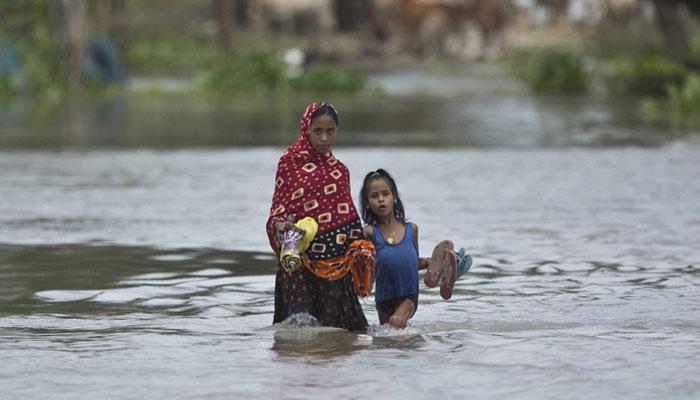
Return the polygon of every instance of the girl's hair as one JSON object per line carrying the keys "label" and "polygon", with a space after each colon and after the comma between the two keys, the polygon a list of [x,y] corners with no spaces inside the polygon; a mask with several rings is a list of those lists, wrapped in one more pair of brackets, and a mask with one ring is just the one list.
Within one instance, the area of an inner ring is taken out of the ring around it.
{"label": "girl's hair", "polygon": [[364,222],[371,225],[375,225],[379,222],[379,218],[369,207],[368,188],[370,183],[375,180],[384,179],[387,181],[395,199],[395,203],[393,205],[394,217],[402,223],[405,223],[405,213],[403,205],[398,193],[398,190],[395,182],[391,175],[385,170],[380,168],[367,174],[364,179],[363,185],[360,194],[360,201],[362,218]]}
{"label": "girl's hair", "polygon": [[311,122],[318,117],[325,115],[329,115],[335,120],[336,126],[339,125],[338,113],[334,106],[328,102],[322,101],[317,109],[312,113],[311,118]]}

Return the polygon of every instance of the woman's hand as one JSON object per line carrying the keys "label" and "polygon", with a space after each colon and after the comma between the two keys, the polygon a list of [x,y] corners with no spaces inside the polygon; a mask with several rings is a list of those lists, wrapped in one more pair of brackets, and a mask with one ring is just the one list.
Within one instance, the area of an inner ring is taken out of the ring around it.
{"label": "woman's hand", "polygon": [[295,227],[294,223],[293,223],[289,221],[277,221],[279,222],[275,222],[274,227],[276,231],[277,235],[280,240],[285,232],[289,230],[294,229]]}

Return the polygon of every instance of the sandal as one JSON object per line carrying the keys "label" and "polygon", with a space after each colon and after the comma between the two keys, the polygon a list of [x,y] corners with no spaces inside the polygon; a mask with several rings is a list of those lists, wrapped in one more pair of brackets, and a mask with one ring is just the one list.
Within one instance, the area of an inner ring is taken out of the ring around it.
{"label": "sandal", "polygon": [[468,254],[466,254],[465,248],[460,248],[460,250],[456,253],[457,265],[457,277],[464,275],[471,267],[473,263],[472,257]]}

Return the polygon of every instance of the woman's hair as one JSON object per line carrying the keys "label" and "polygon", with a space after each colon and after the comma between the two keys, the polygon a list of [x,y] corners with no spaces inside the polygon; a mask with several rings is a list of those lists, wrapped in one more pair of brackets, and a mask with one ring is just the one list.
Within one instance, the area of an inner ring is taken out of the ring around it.
{"label": "woman's hair", "polygon": [[339,125],[338,113],[334,106],[327,102],[324,101],[320,103],[319,108],[314,111],[311,116],[311,122],[318,117],[325,115],[329,115],[335,120],[336,126]]}
{"label": "woman's hair", "polygon": [[376,225],[379,221],[379,217],[369,208],[368,188],[370,183],[375,180],[383,179],[387,181],[395,199],[395,202],[393,206],[394,212],[394,217],[401,222],[405,224],[405,213],[403,205],[398,193],[398,190],[395,182],[391,175],[385,170],[380,168],[367,174],[364,179],[363,185],[360,194],[360,201],[362,218],[364,222],[371,225]]}

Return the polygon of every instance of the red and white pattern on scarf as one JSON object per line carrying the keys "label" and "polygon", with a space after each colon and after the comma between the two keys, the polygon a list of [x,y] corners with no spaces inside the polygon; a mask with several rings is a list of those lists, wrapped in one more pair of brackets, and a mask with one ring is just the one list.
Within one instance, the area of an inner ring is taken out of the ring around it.
{"label": "red and white pattern on scarf", "polygon": [[275,186],[270,213],[267,223],[267,233],[271,248],[278,254],[280,245],[274,227],[275,222],[287,220],[294,222],[305,217],[312,217],[318,222],[318,230],[317,235],[306,253],[310,259],[329,259],[344,255],[352,241],[363,238],[361,221],[351,197],[349,173],[348,168],[330,152],[321,154],[314,149],[310,141],[309,128],[312,114],[322,105],[317,102],[308,106],[300,122],[300,133],[295,143],[288,147],[279,160],[275,180]]}

